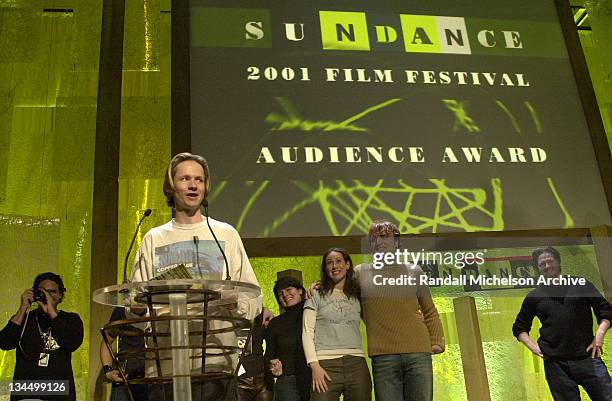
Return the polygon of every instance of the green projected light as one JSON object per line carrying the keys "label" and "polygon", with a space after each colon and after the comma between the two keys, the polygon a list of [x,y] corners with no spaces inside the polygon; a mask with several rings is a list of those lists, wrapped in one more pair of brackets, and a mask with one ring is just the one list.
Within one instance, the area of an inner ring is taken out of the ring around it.
{"label": "green projected light", "polygon": [[[493,178],[490,189],[479,188],[454,187],[443,179],[429,179],[431,188],[413,186],[403,181],[391,182],[379,180],[373,185],[367,185],[359,180],[349,181],[337,180],[332,183],[319,182],[318,187],[314,188],[301,181],[291,182],[304,193],[305,197],[280,213],[259,233],[258,237],[272,236],[281,225],[297,221],[300,217],[300,212],[311,205],[317,207],[331,234],[335,236],[349,235],[355,231],[366,234],[372,221],[384,215],[397,223],[401,232],[409,234],[444,232],[449,230],[470,232],[485,231],[502,231],[504,227],[502,179]],[[257,183],[251,182],[247,187],[252,191],[242,211],[236,229],[241,230],[258,200],[269,186],[270,180]],[[575,222],[558,191],[552,178],[546,177],[546,184],[550,190],[550,201],[559,208],[565,229],[575,227]],[[210,198],[215,200],[227,186],[227,182],[222,182]],[[424,212],[421,205],[427,205],[428,209]]]}
{"label": "green projected light", "polygon": [[473,119],[468,115],[467,110],[467,104],[463,102],[453,99],[442,99],[442,101],[447,107],[456,117],[456,121],[453,127],[453,131],[458,131],[461,127],[465,128],[469,132],[480,132],[481,130],[475,123]]}
{"label": "green projected light", "polygon": [[284,131],[291,130],[308,131],[321,130],[326,132],[333,131],[369,131],[369,128],[357,126],[353,123],[369,114],[391,105],[402,100],[398,98],[390,99],[367,108],[360,112],[341,121],[324,121],[308,120],[304,119],[294,106],[289,98],[283,97],[276,97],[275,99],[286,114],[285,116],[275,112],[268,114],[265,120],[267,123],[272,124],[271,131]]}
{"label": "green projected light", "polygon": [[[333,186],[320,182],[316,189],[298,180],[292,183],[306,193],[306,197],[276,217],[270,224],[266,225],[259,236],[263,237],[270,236],[280,226],[288,222],[307,206],[318,205],[321,213],[332,235],[337,236],[347,235],[356,228],[361,232],[366,233],[371,222],[381,216],[388,216],[399,224],[400,230],[405,233],[436,232],[443,226],[470,232],[474,231],[503,230],[502,199],[501,183],[499,179],[491,179],[491,208],[487,208],[487,190],[480,188],[455,188],[448,186],[444,179],[430,179],[431,188],[419,188],[398,180],[395,186],[385,186],[384,180],[379,180],[373,185],[367,185],[358,180],[351,182],[336,180]],[[242,212],[237,228],[239,231],[253,204],[265,189],[269,182],[263,182],[257,186]],[[427,214],[416,212],[413,207],[417,201],[432,206]],[[394,207],[384,199],[389,196],[400,197],[404,200],[401,208]],[[467,215],[475,213],[480,220],[484,219],[489,221],[489,226],[473,222]]]}

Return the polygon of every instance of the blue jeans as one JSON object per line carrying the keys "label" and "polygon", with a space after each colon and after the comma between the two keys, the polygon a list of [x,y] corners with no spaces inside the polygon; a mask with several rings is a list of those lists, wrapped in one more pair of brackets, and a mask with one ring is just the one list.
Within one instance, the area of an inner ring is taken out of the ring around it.
{"label": "blue jeans", "polygon": [[601,359],[594,359],[590,357],[579,360],[555,360],[545,359],[544,364],[546,378],[552,395],[555,401],[581,401],[578,385],[581,385],[593,401],[608,401],[612,400],[612,384],[610,376],[606,366]]}
{"label": "blue jeans", "polygon": [[275,390],[275,401],[306,401],[310,399],[310,394],[308,393],[300,394],[300,390],[298,388],[297,379],[295,375],[283,375],[276,379]]}
{"label": "blue jeans", "polygon": [[372,357],[372,370],[376,401],[431,401],[433,398],[433,380],[432,361],[430,353],[405,353],[401,354],[380,355]]}

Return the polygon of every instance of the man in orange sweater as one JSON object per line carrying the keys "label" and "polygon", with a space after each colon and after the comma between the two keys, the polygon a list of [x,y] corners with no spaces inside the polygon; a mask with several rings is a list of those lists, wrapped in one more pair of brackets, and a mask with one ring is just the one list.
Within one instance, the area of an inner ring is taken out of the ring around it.
{"label": "man in orange sweater", "polygon": [[[355,267],[361,281],[363,318],[366,324],[368,344],[368,353],[372,360],[373,379],[377,401],[431,401],[433,397],[433,376],[431,355],[443,352],[445,347],[444,334],[439,316],[427,286],[418,284],[418,276],[424,274],[419,266],[412,264],[385,265],[382,269],[374,269],[372,264],[363,264]],[[400,233],[396,225],[389,221],[379,220],[372,223],[368,237],[372,252],[393,252],[400,247],[399,240]],[[375,275],[382,275],[387,278],[413,277],[415,285],[389,285],[377,286],[373,285]]]}

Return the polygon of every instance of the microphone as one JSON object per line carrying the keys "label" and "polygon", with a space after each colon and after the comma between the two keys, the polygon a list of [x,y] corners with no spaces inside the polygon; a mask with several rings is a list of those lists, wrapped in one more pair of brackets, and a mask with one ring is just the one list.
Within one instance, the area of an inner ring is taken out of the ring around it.
{"label": "microphone", "polygon": [[202,272],[199,263],[199,237],[197,236],[193,236],[193,241],[195,245],[195,263],[201,280],[202,277]]}
{"label": "microphone", "polygon": [[124,263],[123,276],[123,284],[126,284],[128,281],[126,276],[127,272],[127,267],[129,256],[131,251],[140,227],[145,218],[151,215],[152,211],[151,209],[146,209],[137,226],[135,231],[131,242],[127,253],[125,259]]}
{"label": "microphone", "polygon": [[208,200],[205,198],[202,205],[204,209],[205,213],[206,221],[209,229],[222,255],[224,259],[225,264],[226,276],[226,280],[231,281],[231,279],[227,258],[224,251],[219,242],[209,222],[208,204]]}

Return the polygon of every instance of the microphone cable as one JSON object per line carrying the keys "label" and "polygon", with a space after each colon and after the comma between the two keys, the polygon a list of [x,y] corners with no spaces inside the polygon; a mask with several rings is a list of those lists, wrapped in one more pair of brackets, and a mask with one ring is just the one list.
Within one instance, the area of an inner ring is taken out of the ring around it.
{"label": "microphone cable", "polygon": [[203,203],[203,207],[205,212],[205,216],[208,227],[221,253],[224,259],[226,271],[226,280],[231,281],[231,277],[230,275],[228,261],[226,255],[217,238],[211,226],[209,221],[208,204],[208,200],[204,199]]}

